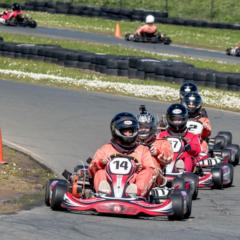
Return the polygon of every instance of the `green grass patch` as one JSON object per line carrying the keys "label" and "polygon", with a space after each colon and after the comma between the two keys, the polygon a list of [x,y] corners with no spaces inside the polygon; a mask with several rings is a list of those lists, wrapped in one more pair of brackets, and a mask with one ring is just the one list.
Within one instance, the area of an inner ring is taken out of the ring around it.
{"label": "green grass patch", "polygon": [[[11,80],[28,83],[56,87],[75,89],[83,89],[97,92],[101,92],[140,97],[145,98],[159,100],[163,102],[169,102],[178,101],[178,94],[179,84],[175,84],[171,82],[158,81],[131,79],[125,77],[111,76],[106,75],[86,70],[81,70],[74,68],[63,67],[58,65],[35,60],[15,59],[13,62],[12,58],[0,57],[0,79]],[[201,93],[207,105],[223,109],[228,109],[236,111],[240,111],[240,93],[203,87],[201,86]],[[46,74],[40,76],[36,76],[37,73]],[[2,69],[8,70],[10,71],[4,73]],[[148,94],[154,89],[156,89],[154,93]],[[12,70],[18,71],[15,74]]]}
{"label": "green grass patch", "polygon": [[[50,0],[53,2],[59,1],[62,2],[70,2],[74,4],[88,5],[100,7],[102,6],[107,7],[121,8],[136,9],[145,9],[152,10],[163,11],[167,10],[171,17],[179,17],[193,19],[200,19],[209,20],[217,22],[230,22],[234,23],[239,22],[240,16],[240,9],[239,0],[182,0],[160,0],[156,1],[144,0],[117,0],[119,1],[113,0]],[[12,3],[12,0],[5,0],[2,2]],[[23,3],[27,0],[18,0],[19,3]]]}
{"label": "green grass patch", "polygon": [[94,53],[109,54],[115,55],[130,56],[147,57],[159,59],[166,59],[182,61],[188,63],[190,63],[199,68],[211,69],[224,72],[231,72],[240,73],[240,64],[230,64],[217,62],[213,60],[206,60],[194,59],[190,57],[170,56],[159,54],[152,53],[142,50],[129,48],[118,45],[111,45],[86,42],[70,40],[53,39],[44,37],[23,35],[19,34],[14,34],[2,32],[1,34],[5,41],[23,43],[46,44],[53,44],[62,46],[64,48],[79,50],[83,50]]}
{"label": "green grass patch", "polygon": [[[204,28],[188,27],[165,24],[158,24],[159,31],[164,32],[171,38],[174,44],[180,44],[189,46],[220,50],[224,50],[230,46],[232,46],[239,42],[239,30],[234,30],[220,29]],[[116,21],[111,20],[107,19],[90,17],[68,16],[61,14],[53,14],[38,12],[30,12],[30,14],[33,18],[37,20],[39,26],[62,28],[72,29],[77,30],[89,32],[105,33],[113,36],[116,23]],[[121,30],[123,34],[130,33],[134,32],[142,23],[138,22],[120,21]]]}

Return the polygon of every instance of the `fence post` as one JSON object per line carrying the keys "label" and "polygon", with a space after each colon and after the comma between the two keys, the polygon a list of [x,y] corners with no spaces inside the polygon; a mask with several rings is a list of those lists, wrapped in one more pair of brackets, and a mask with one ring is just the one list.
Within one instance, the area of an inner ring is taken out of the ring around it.
{"label": "fence post", "polygon": [[165,11],[168,12],[168,0],[165,0]]}

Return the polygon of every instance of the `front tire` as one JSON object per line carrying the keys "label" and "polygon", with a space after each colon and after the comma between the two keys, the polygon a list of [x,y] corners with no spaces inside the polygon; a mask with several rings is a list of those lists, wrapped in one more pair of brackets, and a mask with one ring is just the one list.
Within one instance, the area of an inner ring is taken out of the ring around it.
{"label": "front tire", "polygon": [[62,206],[61,206],[63,199],[64,196],[67,191],[68,187],[68,185],[67,181],[63,180],[62,182],[58,182],[54,188],[52,192],[52,196],[51,198],[50,205],[51,209],[55,211],[59,210],[63,210]]}

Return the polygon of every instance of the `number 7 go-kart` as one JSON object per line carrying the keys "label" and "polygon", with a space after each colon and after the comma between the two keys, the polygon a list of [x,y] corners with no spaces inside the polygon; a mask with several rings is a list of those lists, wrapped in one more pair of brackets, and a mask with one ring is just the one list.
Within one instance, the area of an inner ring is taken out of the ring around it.
{"label": "number 7 go-kart", "polygon": [[[109,194],[94,191],[88,173],[88,167],[85,165],[77,165],[72,173],[65,170],[62,175],[67,179],[51,179],[46,183],[45,201],[46,205],[51,207],[54,210],[67,210],[71,212],[78,212],[91,211],[104,214],[124,215],[135,216],[143,215],[152,216],[168,216],[169,220],[180,220],[188,218],[190,217],[192,205],[191,198],[188,192],[182,189],[165,188],[163,189],[155,188],[151,189],[150,193],[145,197],[140,197],[135,195],[127,194],[126,189],[137,170],[138,169],[137,160],[131,157],[123,155],[113,155],[110,159],[106,166],[107,180],[111,188],[111,193]],[[157,194],[160,192],[164,192],[164,194]]]}

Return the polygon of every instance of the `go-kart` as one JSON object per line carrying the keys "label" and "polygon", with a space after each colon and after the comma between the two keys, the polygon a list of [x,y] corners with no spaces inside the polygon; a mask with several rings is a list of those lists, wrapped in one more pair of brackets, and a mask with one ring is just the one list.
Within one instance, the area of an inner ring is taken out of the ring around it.
{"label": "go-kart", "polygon": [[172,42],[171,39],[164,34],[162,33],[157,33],[153,35],[154,34],[149,35],[145,34],[146,35],[139,35],[127,33],[125,36],[125,40],[130,41],[136,42],[151,43],[162,43],[166,45],[168,45]]}
{"label": "go-kart", "polygon": [[[176,136],[166,137],[172,145],[172,147],[174,154],[174,160],[170,164],[166,166],[165,172],[166,178],[167,176],[168,181],[174,181],[176,177],[183,177],[191,184],[193,193],[193,199],[197,199],[198,188],[211,188],[222,189],[224,186],[227,187],[231,185],[233,180],[233,169],[232,165],[227,162],[228,160],[227,156],[223,158],[219,156],[218,161],[217,159],[215,163],[210,156],[198,156],[195,160],[196,164],[193,170],[192,176],[188,176],[189,173],[184,172],[184,162],[181,158],[185,150],[186,141],[181,137]],[[193,176],[197,176],[198,181],[194,180]]]}
{"label": "go-kart", "polygon": [[240,56],[240,47],[233,47],[231,48],[227,48],[226,50],[226,54],[232,56]]}
{"label": "go-kart", "polygon": [[51,210],[67,210],[71,212],[76,212],[93,211],[98,213],[135,216],[139,215],[156,216],[168,216],[169,220],[180,220],[188,218],[190,217],[192,205],[191,198],[188,192],[183,189],[164,188],[164,189],[155,188],[151,189],[150,193],[145,197],[128,194],[126,190],[129,184],[129,182],[137,170],[137,160],[131,157],[123,155],[113,155],[110,159],[106,166],[107,180],[111,188],[111,193],[109,194],[94,191],[91,183],[91,179],[88,175],[88,167],[85,165],[79,165],[75,168],[73,173],[71,173],[66,170],[62,173],[65,179],[51,179],[46,183],[45,203],[53,209]]}
{"label": "go-kart", "polygon": [[5,21],[4,25],[9,26],[20,26],[25,27],[36,28],[37,26],[37,22],[30,17],[27,17],[29,16],[22,14],[21,14],[17,15],[17,16]]}
{"label": "go-kart", "polygon": [[[219,188],[224,187],[229,187],[232,185],[234,173],[232,164],[233,164],[235,160],[235,156],[231,149],[231,148],[220,149],[215,143],[214,139],[214,144],[210,148],[209,153],[201,153],[196,159],[196,166],[201,167],[202,173],[199,182],[199,187],[206,187],[206,186]],[[187,125],[188,131],[196,135],[201,136],[203,130],[203,126],[201,122],[193,119],[188,119]],[[226,132],[221,132],[229,137]],[[222,181],[220,178],[222,174]],[[227,140],[231,141],[230,137],[229,139]]]}

